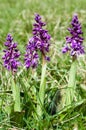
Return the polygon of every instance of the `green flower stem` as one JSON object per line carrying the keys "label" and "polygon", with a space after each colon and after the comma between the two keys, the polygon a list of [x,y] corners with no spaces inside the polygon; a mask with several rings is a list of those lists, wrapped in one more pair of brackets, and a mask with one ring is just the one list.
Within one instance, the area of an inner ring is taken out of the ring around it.
{"label": "green flower stem", "polygon": [[13,75],[12,80],[12,91],[14,103],[14,111],[16,112],[20,112],[21,111],[20,104],[20,90],[19,86],[17,86]]}
{"label": "green flower stem", "polygon": [[66,91],[66,96],[65,94],[66,98],[66,105],[69,105],[73,102],[75,93],[75,89],[76,85],[75,86],[76,78],[76,72],[77,64],[77,60],[75,59],[72,63],[69,74],[69,78],[68,87]]}
{"label": "green flower stem", "polygon": [[42,109],[43,111],[44,105],[44,100],[45,90],[46,82],[45,84],[46,71],[47,64],[46,63],[44,56],[43,57],[42,69],[41,80],[38,96],[37,105],[37,112],[39,116],[42,116],[43,112]]}

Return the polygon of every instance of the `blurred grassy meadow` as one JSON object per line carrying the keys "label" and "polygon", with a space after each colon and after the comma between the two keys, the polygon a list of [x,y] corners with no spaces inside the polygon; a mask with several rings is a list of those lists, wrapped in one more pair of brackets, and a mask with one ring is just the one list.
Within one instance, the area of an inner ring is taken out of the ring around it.
{"label": "blurred grassy meadow", "polygon": [[[78,59],[78,63],[76,80],[76,90],[77,94],[75,98],[76,102],[72,104],[70,108],[66,110],[62,109],[63,105],[64,91],[68,81],[68,72],[70,68],[71,63],[71,59],[69,55],[65,54],[64,56],[61,51],[61,50],[65,43],[65,37],[69,34],[67,29],[70,25],[71,20],[73,15],[77,12],[80,23],[81,21],[82,26],[84,41],[84,45],[85,47],[86,40],[85,35],[86,37],[86,0],[42,0],[44,1],[38,0],[0,0],[0,57],[0,130],[15,130],[30,130],[82,130],[86,130],[86,55],[80,56]],[[40,127],[38,128],[36,119],[35,108],[37,104],[36,100],[37,98],[37,93],[39,89],[40,80],[41,76],[41,60],[38,67],[33,73],[31,69],[27,71],[21,66],[18,71],[22,72],[17,80],[17,84],[21,89],[21,101],[22,113],[14,113],[12,109],[11,109],[13,104],[12,99],[12,94],[10,93],[11,87],[11,76],[7,70],[3,67],[1,58],[3,54],[4,45],[5,39],[8,33],[11,33],[14,38],[14,41],[18,41],[18,47],[21,53],[21,60],[23,65],[23,61],[25,50],[26,45],[29,39],[32,35],[32,26],[34,22],[34,13],[39,13],[42,17],[43,21],[47,23],[46,27],[49,32],[51,36],[51,43],[50,52],[51,61],[47,64],[46,85],[45,101],[44,120],[40,122]],[[60,91],[60,96],[58,94],[56,102],[57,107],[56,108],[56,113],[51,117],[50,110],[50,105],[54,99],[56,91]],[[9,118],[11,114],[11,119]]]}

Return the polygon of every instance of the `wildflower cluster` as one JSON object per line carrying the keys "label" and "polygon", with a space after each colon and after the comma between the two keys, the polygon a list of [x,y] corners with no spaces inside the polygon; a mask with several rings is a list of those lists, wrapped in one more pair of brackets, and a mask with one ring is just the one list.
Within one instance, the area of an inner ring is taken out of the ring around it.
{"label": "wildflower cluster", "polygon": [[[39,14],[35,14],[35,23],[33,25],[33,29],[32,31],[33,35],[30,39],[28,45],[26,47],[26,52],[24,60],[25,61],[25,65],[27,69],[31,67],[34,68],[36,68],[38,64],[39,58],[39,52],[41,52],[41,53],[45,59],[45,60],[50,61],[50,57],[47,56],[47,54],[49,51],[50,44],[50,40],[51,36],[49,35],[47,30],[43,28],[46,24],[47,23],[42,22],[41,17]],[[63,53],[70,51],[71,56],[75,56],[76,57],[81,54],[85,53],[84,51],[83,40],[82,33],[83,35],[81,24],[79,23],[77,15],[73,15],[75,16],[72,18],[71,26],[73,27],[69,28],[68,29],[69,33],[70,31],[71,36],[67,36],[66,39],[66,44],[64,48],[62,50]],[[5,67],[9,70],[13,71],[13,72],[17,71],[17,69],[20,64],[19,60],[20,54],[19,50],[17,48],[17,43],[14,43],[13,40],[12,36],[9,34],[8,33],[6,40],[5,44],[3,44],[7,47],[4,51],[5,54],[4,55],[2,58],[4,62],[4,67]]]}
{"label": "wildflower cluster", "polygon": [[36,14],[35,16],[35,20],[36,22],[32,25],[34,26],[33,31],[33,37],[30,39],[28,44],[26,48],[25,61],[26,68],[32,67],[33,68],[37,67],[38,63],[39,55],[38,56],[38,51],[40,51],[45,58],[45,59],[49,61],[51,59],[45,55],[47,54],[45,53],[49,52],[50,40],[51,36],[50,38],[50,35],[49,35],[47,30],[43,29],[43,26],[47,25],[45,23],[41,21],[41,18],[39,14]]}
{"label": "wildflower cluster", "polygon": [[66,45],[63,49],[62,52],[65,53],[69,51],[70,51],[71,56],[76,56],[77,57],[79,55],[84,53],[84,46],[81,44],[83,44],[83,40],[84,40],[82,36],[81,35],[83,34],[81,24],[79,23],[77,15],[74,15],[74,16],[71,23],[72,27],[73,28],[68,28],[69,33],[70,31],[71,36],[67,36],[66,39]]}
{"label": "wildflower cluster", "polygon": [[3,57],[2,58],[4,62],[4,67],[8,68],[6,69],[13,71],[11,72],[16,72],[18,67],[20,64],[19,60],[18,59],[20,55],[20,53],[18,49],[17,48],[17,43],[14,43],[13,40],[12,36],[9,34],[8,33],[6,40],[7,41],[3,44],[7,47],[5,51],[4,49],[4,53],[5,53]]}

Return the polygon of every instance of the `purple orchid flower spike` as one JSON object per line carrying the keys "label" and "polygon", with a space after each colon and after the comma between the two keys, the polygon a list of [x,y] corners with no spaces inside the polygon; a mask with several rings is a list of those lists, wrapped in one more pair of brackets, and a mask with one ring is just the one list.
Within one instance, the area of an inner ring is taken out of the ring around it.
{"label": "purple orchid flower spike", "polygon": [[25,65],[27,69],[31,67],[34,68],[36,68],[38,64],[39,57],[37,51],[35,50],[37,50],[34,40],[33,36],[29,41],[28,46],[27,44],[26,49],[25,60],[24,58],[25,62]]}
{"label": "purple orchid flower spike", "polygon": [[76,57],[81,54],[84,54],[85,53],[83,43],[84,37],[83,39],[82,34],[83,34],[81,24],[79,23],[77,14],[75,14],[72,19],[71,26],[73,27],[69,28],[68,29],[69,33],[70,31],[71,36],[67,36],[66,39],[66,44],[64,48],[62,50],[63,53],[65,53],[69,51],[70,51],[71,56]]}
{"label": "purple orchid flower spike", "polygon": [[25,57],[24,61],[25,59],[25,64],[26,68],[33,67],[31,68],[36,68],[38,64],[39,57],[38,52],[39,51],[42,53],[45,58],[45,60],[50,61],[50,59],[47,55],[46,57],[47,52],[49,52],[50,40],[51,36],[50,38],[50,35],[49,35],[47,30],[43,29],[43,26],[47,25],[45,23],[41,21],[41,16],[39,14],[35,14],[35,23],[33,25],[34,29],[33,27],[33,36],[29,41],[28,46],[27,44]]}
{"label": "purple orchid flower spike", "polygon": [[6,40],[7,41],[3,44],[6,46],[6,50],[2,51],[5,53],[3,57],[2,58],[4,62],[4,67],[7,68],[7,69],[13,71],[11,72],[16,72],[18,67],[20,64],[19,60],[17,59],[20,57],[20,53],[18,49],[17,48],[17,43],[14,43],[13,40],[12,36],[9,34],[8,33]]}

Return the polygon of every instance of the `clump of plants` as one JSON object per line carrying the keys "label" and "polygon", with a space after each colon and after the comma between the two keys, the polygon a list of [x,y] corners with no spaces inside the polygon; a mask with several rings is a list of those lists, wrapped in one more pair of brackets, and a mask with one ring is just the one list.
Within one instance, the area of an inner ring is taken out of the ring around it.
{"label": "clump of plants", "polygon": [[[68,74],[69,74],[69,78],[67,86],[64,90],[65,95],[61,95],[61,90],[55,90],[55,94],[50,101],[47,101],[47,108],[45,104],[47,87],[48,85],[46,81],[47,77],[46,76],[46,71],[50,70],[47,70],[48,63],[48,61],[50,65],[52,57],[49,57],[48,54],[50,50],[50,45],[52,44],[51,39],[51,37],[47,30],[45,29],[46,23],[42,21],[42,19],[40,15],[39,14],[35,14],[35,23],[33,24],[32,37],[30,38],[28,43],[26,47],[25,54],[23,57],[23,64],[20,60],[21,57],[20,52],[17,48],[17,43],[13,41],[13,37],[9,33],[6,38],[6,42],[4,44],[6,48],[3,52],[4,52],[4,56],[2,57],[3,63],[4,61],[3,66],[7,69],[9,74],[11,77],[11,86],[10,90],[12,97],[12,101],[11,110],[9,113],[10,123],[13,123],[14,127],[19,125],[26,129],[34,129],[38,130],[52,128],[57,130],[62,120],[61,117],[63,114],[65,118],[65,113],[72,107],[73,111],[76,107],[77,110],[77,104],[74,108],[73,104],[78,101],[76,95],[76,86],[77,62],[78,56],[82,54],[85,54],[83,43],[84,37],[83,39],[82,33],[83,35],[81,24],[79,23],[78,16],[75,14],[72,19],[71,26],[71,28],[68,28],[68,32],[69,31],[71,36],[67,36],[66,39],[66,44],[62,50],[62,54],[69,52],[70,55],[72,60],[70,70]],[[40,76],[40,82],[34,79],[36,79],[37,79],[37,75],[38,69],[36,68],[39,68],[41,73]],[[26,81],[22,79],[22,72],[24,69],[24,75],[28,75]],[[59,102],[59,104],[63,103],[63,105],[64,106],[59,108],[57,102]],[[31,97],[31,90],[33,91],[33,96],[35,97]],[[33,87],[32,82],[36,82],[34,86]],[[31,118],[34,118],[34,123],[32,122]],[[20,117],[19,121],[16,119]],[[35,78],[34,77],[35,73],[36,74]],[[58,108],[58,112],[56,108]],[[20,86],[21,83],[21,88]],[[63,102],[62,101],[64,98]]]}

